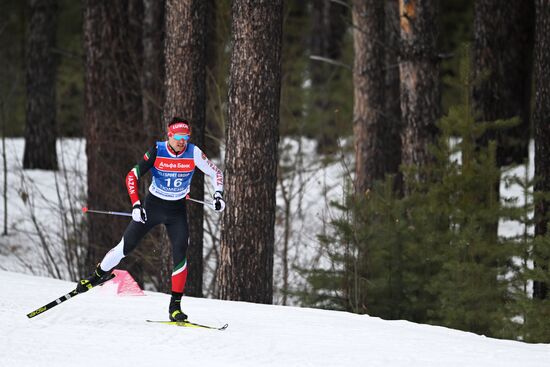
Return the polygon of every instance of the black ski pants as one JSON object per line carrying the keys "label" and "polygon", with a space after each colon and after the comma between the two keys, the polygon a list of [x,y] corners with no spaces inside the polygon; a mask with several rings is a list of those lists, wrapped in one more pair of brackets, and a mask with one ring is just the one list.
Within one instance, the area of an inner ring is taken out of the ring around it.
{"label": "black ski pants", "polygon": [[175,201],[163,200],[149,193],[145,200],[144,207],[146,211],[147,219],[145,223],[137,222],[132,220],[126,229],[123,236],[124,240],[124,246],[123,251],[125,257],[136,248],[144,236],[154,227],[160,224],[164,224],[171,243],[174,268],[185,260],[189,239],[188,223],[185,199]]}

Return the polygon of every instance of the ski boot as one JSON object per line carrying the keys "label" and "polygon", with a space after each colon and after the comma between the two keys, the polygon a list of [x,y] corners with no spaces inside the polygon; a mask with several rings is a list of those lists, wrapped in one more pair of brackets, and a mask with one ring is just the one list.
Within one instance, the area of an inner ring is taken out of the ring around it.
{"label": "ski boot", "polygon": [[96,268],[92,274],[88,277],[79,281],[77,285],[76,289],[78,293],[82,293],[87,291],[97,285],[106,281],[111,275],[111,271],[105,271],[101,269],[100,264],[98,264]]}
{"label": "ski boot", "polygon": [[181,309],[181,296],[183,295],[179,294],[175,295],[173,294],[171,298],[170,304],[169,307],[169,317],[171,321],[178,322],[182,322],[186,321],[188,317]]}

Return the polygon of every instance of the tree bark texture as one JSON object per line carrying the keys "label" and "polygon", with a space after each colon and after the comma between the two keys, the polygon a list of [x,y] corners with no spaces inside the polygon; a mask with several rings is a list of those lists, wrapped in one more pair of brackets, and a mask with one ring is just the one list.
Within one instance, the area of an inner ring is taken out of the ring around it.
{"label": "tree bark texture", "polygon": [[[535,133],[535,193],[539,192],[550,193],[550,0],[536,0],[536,23],[534,69],[535,91],[535,104],[533,114],[533,121]],[[535,236],[543,236],[547,234],[548,228],[548,219],[550,204],[547,200],[536,201],[535,212]],[[548,274],[550,260],[547,255],[550,250],[534,248],[535,267]],[[548,299],[548,284],[539,280],[534,280],[533,298]]]}
{"label": "tree bark texture", "polygon": [[[206,2],[202,0],[167,0],[166,7],[165,88],[164,120],[165,124],[174,116],[181,116],[190,122],[192,129],[191,143],[201,147],[204,143],[206,103],[206,70],[205,57],[206,47]],[[202,297],[203,263],[203,220],[204,210],[201,204],[187,203],[190,233],[190,244],[187,254],[187,263],[189,274],[186,286],[186,295]],[[204,195],[204,181],[203,174],[196,169],[192,182],[190,196],[202,199]],[[172,257],[163,256],[168,262]],[[164,246],[169,253],[170,247]]]}
{"label": "tree bark texture", "polygon": [[221,262],[218,274],[220,298],[270,304],[273,298],[273,276],[275,201],[278,157],[277,153],[279,116],[282,25],[282,0],[261,1],[235,0],[232,9],[233,19],[232,23],[233,47],[231,59],[228,124],[226,132],[227,143],[225,163],[227,200],[227,207],[224,213],[221,243]]}
{"label": "tree bark texture", "polygon": [[387,146],[384,148],[387,153],[385,156],[386,161],[387,173],[396,175],[395,188],[399,193],[402,189],[401,175],[399,169],[401,162],[401,135],[403,128],[401,116],[400,95],[400,81],[398,57],[400,48],[400,36],[399,5],[398,1],[392,0],[387,0],[385,3],[385,63],[384,67],[385,85],[385,107],[384,111],[388,130],[386,134],[387,140]]}
{"label": "tree bark texture", "polygon": [[[86,152],[88,159],[88,205],[92,208],[120,211],[130,205],[125,183],[125,177],[127,173],[147,149],[143,134],[141,86],[140,82],[142,33],[140,20],[142,15],[141,1],[133,0],[110,2],[88,0],[84,1],[84,18],[83,27],[85,67],[85,97],[84,114],[86,130]],[[87,256],[88,269],[82,270],[86,273],[97,264],[108,250],[119,242],[128,223],[128,219],[97,215],[88,217],[89,221],[88,237],[90,244]],[[142,283],[143,278],[139,256],[140,251],[136,250],[120,264],[120,267],[128,269],[138,282]]]}
{"label": "tree bark texture", "polygon": [[209,158],[220,156],[220,145],[223,140],[224,126],[223,100],[227,95],[227,83],[226,78],[229,62],[228,58],[222,57],[229,42],[229,32],[225,32],[223,28],[225,26],[229,29],[230,8],[230,4],[222,4],[214,0],[206,0],[206,27],[207,31],[206,38],[206,57],[206,100],[207,102],[205,122],[205,140],[203,150]]}
{"label": "tree bark texture", "polygon": [[439,67],[436,50],[436,41],[438,32],[436,24],[437,6],[437,0],[399,0],[401,47],[401,51],[399,64],[401,85],[401,107],[403,122],[402,147],[402,163],[407,166],[423,167],[433,159],[429,151],[429,146],[435,142],[437,132],[436,123],[440,115],[439,102]]}
{"label": "tree bark texture", "polygon": [[143,71],[141,81],[142,85],[143,105],[143,114],[144,130],[148,137],[155,137],[159,139],[163,138],[165,134],[165,127],[162,120],[163,100],[164,60],[164,22],[165,0],[143,0],[144,8],[143,31]]}
{"label": "tree bark texture", "polygon": [[396,159],[392,156],[394,141],[388,140],[392,131],[391,122],[385,110],[385,45],[385,12],[384,3],[376,0],[354,0],[352,14],[354,29],[353,33],[355,54],[353,78],[354,90],[354,129],[356,166],[355,189],[356,193],[363,195],[367,189],[371,188],[375,180],[383,179],[387,173],[395,172],[395,167],[387,167]]}
{"label": "tree bark texture", "polygon": [[532,62],[531,52],[533,43],[533,1],[527,0],[521,1],[475,0],[473,59],[473,70],[476,81],[473,90],[473,106],[479,121],[494,121],[500,119],[509,119],[516,116],[520,117],[521,123],[514,128],[498,131],[489,131],[483,139],[485,145],[490,140],[497,140],[497,164],[501,166],[513,163],[522,163],[527,158],[530,135],[531,72]]}
{"label": "tree bark texture", "polygon": [[56,122],[56,83],[58,60],[54,50],[56,46],[56,36],[58,16],[58,0],[30,0],[30,16],[27,25],[25,55],[26,61],[26,110],[25,143],[23,162],[23,167],[27,169],[36,169],[57,170],[58,166],[56,148],[57,127]]}

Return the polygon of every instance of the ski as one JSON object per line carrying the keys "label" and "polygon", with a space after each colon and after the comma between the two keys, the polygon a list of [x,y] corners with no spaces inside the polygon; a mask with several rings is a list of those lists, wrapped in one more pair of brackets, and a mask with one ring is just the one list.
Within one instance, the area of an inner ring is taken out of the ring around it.
{"label": "ski", "polygon": [[[43,312],[47,311],[56,306],[72,298],[80,293],[75,289],[70,292],[47,304],[27,314],[27,318],[32,318],[43,313]],[[101,285],[115,277],[115,274],[110,274],[110,276],[94,287]]]}
{"label": "ski", "polygon": [[227,329],[228,325],[229,324],[226,324],[221,327],[216,327],[199,324],[192,322],[188,321],[178,322],[174,321],[154,320],[146,320],[147,322],[154,323],[159,323],[168,325],[172,325],[182,327],[199,328],[210,329],[219,330],[223,330]]}

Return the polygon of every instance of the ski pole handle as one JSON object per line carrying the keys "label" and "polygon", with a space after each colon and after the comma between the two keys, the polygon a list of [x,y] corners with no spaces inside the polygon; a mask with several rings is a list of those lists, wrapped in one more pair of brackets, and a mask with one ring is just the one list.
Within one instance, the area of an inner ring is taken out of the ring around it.
{"label": "ski pole handle", "polygon": [[88,212],[93,213],[104,214],[122,216],[127,216],[131,217],[132,215],[131,213],[123,212],[110,211],[94,210],[88,209],[87,207],[83,207],[82,209],[83,213],[87,213]]}
{"label": "ski pole handle", "polygon": [[188,200],[201,204],[213,210],[215,210],[213,204],[203,201],[191,198],[188,194],[185,198]]}

